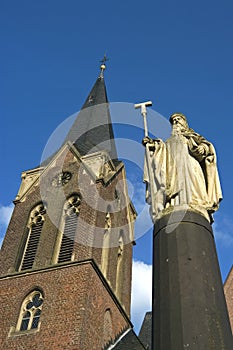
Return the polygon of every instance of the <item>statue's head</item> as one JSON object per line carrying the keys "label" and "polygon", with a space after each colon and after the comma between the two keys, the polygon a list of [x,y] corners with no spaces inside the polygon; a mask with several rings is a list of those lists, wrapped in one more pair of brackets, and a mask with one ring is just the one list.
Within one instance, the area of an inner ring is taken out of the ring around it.
{"label": "statue's head", "polygon": [[188,125],[188,123],[186,118],[184,114],[180,113],[175,113],[173,114],[172,114],[169,120],[172,125],[175,126],[179,126],[186,130],[189,128]]}

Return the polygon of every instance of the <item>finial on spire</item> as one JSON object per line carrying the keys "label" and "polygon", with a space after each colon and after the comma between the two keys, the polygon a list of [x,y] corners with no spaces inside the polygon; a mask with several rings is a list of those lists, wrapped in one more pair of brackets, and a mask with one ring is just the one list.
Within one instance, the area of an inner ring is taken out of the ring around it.
{"label": "finial on spire", "polygon": [[99,61],[102,63],[100,67],[101,71],[100,73],[100,77],[103,78],[104,71],[106,68],[106,64],[105,66],[106,61],[110,60],[107,58],[106,54],[105,52],[103,59]]}

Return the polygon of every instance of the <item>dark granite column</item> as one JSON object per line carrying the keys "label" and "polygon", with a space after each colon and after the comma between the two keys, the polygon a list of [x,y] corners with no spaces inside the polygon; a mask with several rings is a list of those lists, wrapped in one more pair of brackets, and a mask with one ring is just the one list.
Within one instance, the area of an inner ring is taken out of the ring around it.
{"label": "dark granite column", "polygon": [[191,211],[185,212],[174,212],[165,216],[158,220],[154,227],[153,287],[153,350],[233,350],[232,336],[226,304],[212,229],[210,224],[203,216]]}

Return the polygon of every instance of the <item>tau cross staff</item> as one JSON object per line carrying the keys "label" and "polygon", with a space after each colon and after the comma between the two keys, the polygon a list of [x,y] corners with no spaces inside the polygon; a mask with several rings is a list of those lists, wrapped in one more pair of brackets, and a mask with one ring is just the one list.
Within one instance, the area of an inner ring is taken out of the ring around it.
{"label": "tau cross staff", "polygon": [[148,137],[148,132],[147,121],[146,117],[147,115],[147,111],[146,107],[148,106],[152,106],[152,101],[147,101],[147,102],[136,104],[134,105],[135,109],[141,108],[141,114],[143,117],[144,123],[145,137]]}
{"label": "tau cross staff", "polygon": [[[145,156],[144,177],[144,182],[146,182],[147,183],[146,198],[147,203],[151,206],[150,208],[152,221],[154,222],[155,217],[157,212],[155,206],[154,195],[156,191],[154,184],[154,177],[153,170],[151,165],[149,144],[147,142],[145,145]],[[135,109],[141,108],[141,114],[143,118],[144,124],[145,137],[148,137],[147,115],[147,109],[145,109],[149,106],[152,106],[152,101],[146,101],[148,102],[139,103],[134,105]],[[149,198],[148,197],[148,193],[150,193]],[[150,189],[148,187],[149,185]]]}

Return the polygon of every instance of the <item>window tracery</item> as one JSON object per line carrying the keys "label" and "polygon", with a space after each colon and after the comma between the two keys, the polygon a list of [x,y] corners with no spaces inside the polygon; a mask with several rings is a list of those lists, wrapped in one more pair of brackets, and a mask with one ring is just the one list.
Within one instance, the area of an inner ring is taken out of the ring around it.
{"label": "window tracery", "polygon": [[58,263],[64,262],[72,260],[72,256],[74,244],[77,225],[79,212],[80,212],[81,199],[79,195],[75,194],[70,197],[65,204],[63,214],[64,212],[63,223],[62,236],[61,241],[58,258]]}
{"label": "window tracery", "polygon": [[45,216],[46,210],[43,203],[40,203],[31,211],[27,226],[28,233],[27,236],[22,256],[21,263],[19,269],[20,271],[30,269],[34,266],[33,265],[37,250],[43,225],[45,220]]}
{"label": "window tracery", "polygon": [[28,295],[23,302],[21,308],[16,330],[21,332],[28,331],[34,329],[38,329],[40,324],[40,318],[44,299],[42,294],[39,290],[35,290]]}

